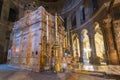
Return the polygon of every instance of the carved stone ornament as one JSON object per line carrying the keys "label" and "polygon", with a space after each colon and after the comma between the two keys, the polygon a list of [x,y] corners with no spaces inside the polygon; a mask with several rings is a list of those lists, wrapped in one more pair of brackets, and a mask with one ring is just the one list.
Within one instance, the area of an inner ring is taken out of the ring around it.
{"label": "carved stone ornament", "polygon": [[105,25],[106,23],[106,27],[111,27],[111,23],[112,19],[110,15],[106,16],[109,18],[105,19],[104,20]]}

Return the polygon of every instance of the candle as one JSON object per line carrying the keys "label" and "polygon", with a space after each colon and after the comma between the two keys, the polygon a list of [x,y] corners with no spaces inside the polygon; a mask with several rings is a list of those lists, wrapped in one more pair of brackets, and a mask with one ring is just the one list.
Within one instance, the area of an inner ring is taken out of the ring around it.
{"label": "candle", "polygon": [[57,42],[57,12],[55,15],[55,30],[56,34],[55,32],[56,36],[55,34],[56,40]]}
{"label": "candle", "polygon": [[48,14],[46,17],[47,22],[46,20],[47,24],[46,22],[46,33],[47,41],[48,43],[49,36],[48,25]]}

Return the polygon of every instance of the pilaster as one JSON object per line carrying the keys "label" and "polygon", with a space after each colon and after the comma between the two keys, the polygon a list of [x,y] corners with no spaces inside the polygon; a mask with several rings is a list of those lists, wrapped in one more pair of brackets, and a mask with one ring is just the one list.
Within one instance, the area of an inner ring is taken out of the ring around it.
{"label": "pilaster", "polygon": [[90,62],[92,64],[96,64],[94,65],[99,64],[100,64],[100,61],[96,54],[96,49],[95,44],[94,33],[90,35],[89,34],[90,45],[91,49],[91,53]]}
{"label": "pilaster", "polygon": [[70,49],[71,54],[72,52],[72,33],[70,31],[72,25],[71,24],[71,16],[70,14],[67,18],[67,42],[68,46],[67,44],[69,51]]}
{"label": "pilaster", "polygon": [[108,52],[109,58],[108,56],[109,60],[108,58],[109,62],[109,64],[118,64],[118,57],[117,52],[115,48],[115,47],[114,43],[115,45],[113,38],[111,27],[112,27],[111,21],[112,23],[112,19],[109,15],[107,19],[104,19],[105,28],[106,40],[109,40],[107,41],[106,41],[108,45]]}
{"label": "pilaster", "polygon": [[76,24],[77,28],[80,27],[81,23],[80,18],[80,9],[79,7],[77,11],[76,9],[76,22],[77,26]]}
{"label": "pilaster", "polygon": [[114,34],[115,40],[114,39],[115,43],[115,48],[117,49],[119,61],[120,63],[120,44],[119,46],[120,42],[120,29],[119,24],[120,26],[120,20],[115,20],[114,22],[113,20],[113,24],[114,28],[113,26],[114,30]]}
{"label": "pilaster", "polygon": [[83,43],[81,35],[79,35],[79,39],[80,47],[80,62],[83,63]]}

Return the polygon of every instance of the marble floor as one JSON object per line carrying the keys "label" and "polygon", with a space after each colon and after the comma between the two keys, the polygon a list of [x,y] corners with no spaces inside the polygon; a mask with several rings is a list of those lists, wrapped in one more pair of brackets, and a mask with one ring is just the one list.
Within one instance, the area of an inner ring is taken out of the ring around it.
{"label": "marble floor", "polygon": [[120,79],[113,79],[115,78],[111,79],[102,77],[86,74],[82,73],[54,73],[50,71],[38,73],[25,70],[21,70],[19,69],[13,68],[6,64],[1,64],[0,67],[0,80],[120,80]]}

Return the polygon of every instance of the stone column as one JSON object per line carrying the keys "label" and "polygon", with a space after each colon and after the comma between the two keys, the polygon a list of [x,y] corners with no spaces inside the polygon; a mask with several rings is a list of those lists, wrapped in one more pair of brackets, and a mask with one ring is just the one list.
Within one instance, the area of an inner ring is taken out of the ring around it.
{"label": "stone column", "polygon": [[120,20],[115,20],[114,22],[113,20],[114,31],[115,43],[116,48],[118,53],[119,63],[120,61],[120,25],[119,27],[120,23]]}
{"label": "stone column", "polygon": [[118,64],[118,60],[117,51],[115,49],[113,38],[111,27],[112,27],[111,24],[112,20],[108,15],[108,18],[106,19],[104,19],[105,29],[106,38],[107,42],[106,40],[108,47],[108,52],[107,50],[109,57],[108,55],[109,60],[109,64]]}
{"label": "stone column", "polygon": [[68,46],[67,44],[69,51],[70,49],[71,54],[72,52],[72,33],[70,31],[72,25],[71,24],[71,16],[70,14],[67,18],[67,39],[68,37],[67,42]]}
{"label": "stone column", "polygon": [[80,62],[83,63],[83,42],[81,38],[81,35],[79,35],[79,39],[80,47]]}
{"label": "stone column", "polygon": [[69,45],[70,43],[70,34],[71,22],[71,18],[70,14],[67,18],[67,27],[68,37],[68,41],[67,41]]}
{"label": "stone column", "polygon": [[97,57],[96,52],[95,42],[94,35],[93,36],[94,32],[93,34],[89,35],[90,45],[91,49],[91,53],[90,62],[92,64],[100,64],[99,58]]}

